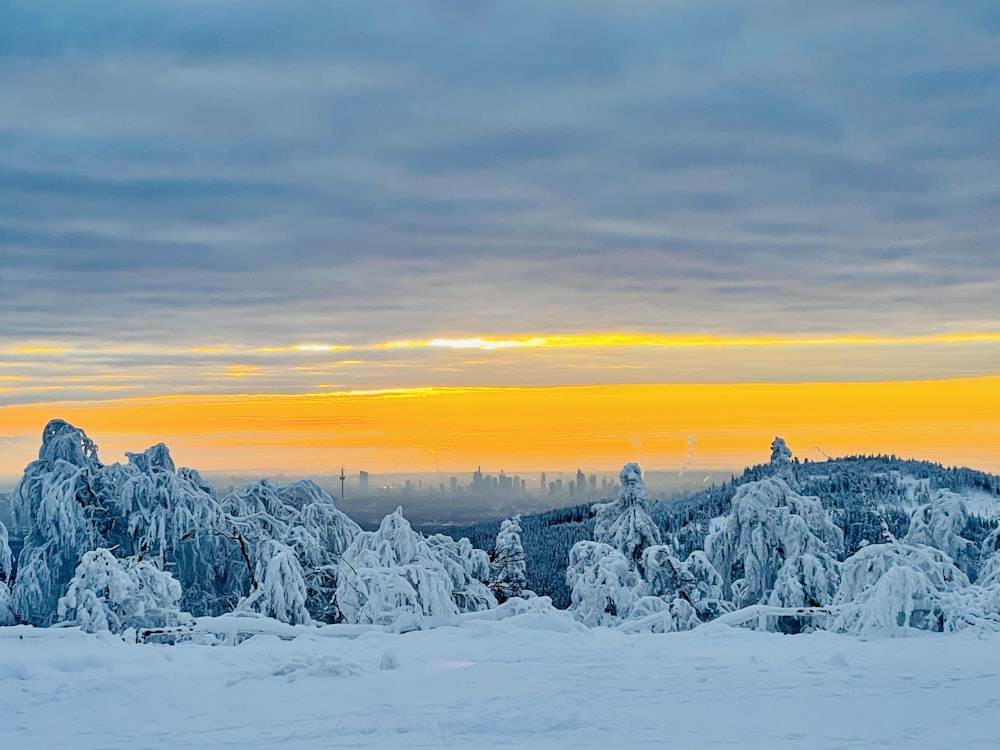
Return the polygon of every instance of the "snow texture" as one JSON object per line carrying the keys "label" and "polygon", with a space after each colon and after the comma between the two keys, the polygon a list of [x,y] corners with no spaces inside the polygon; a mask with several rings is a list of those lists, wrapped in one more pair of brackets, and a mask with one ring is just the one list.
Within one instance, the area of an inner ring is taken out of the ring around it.
{"label": "snow texture", "polygon": [[630,567],[630,562],[620,550],[608,544],[594,541],[583,541],[575,544],[570,551],[569,565],[566,574],[571,593],[570,611],[584,624],[591,627],[617,624],[628,612],[633,603],[640,595],[638,591],[640,576]]}
{"label": "snow texture", "polygon": [[15,624],[15,619],[12,602],[9,590],[6,583],[0,582],[0,626],[6,626]]}
{"label": "snow texture", "polygon": [[169,573],[158,570],[153,563],[119,560],[107,549],[98,549],[85,554],[68,586],[66,594],[59,600],[57,612],[60,621],[79,626],[86,632],[110,631],[119,634],[127,629],[174,627],[189,619],[178,607],[182,589]]}
{"label": "snow texture", "polygon": [[9,583],[13,572],[13,559],[11,550],[9,544],[9,539],[8,532],[4,524],[0,522],[0,583]]}
{"label": "snow texture", "polygon": [[[511,600],[532,608],[513,614],[503,606],[446,628],[395,635],[358,626],[277,627],[234,645],[135,646],[109,634],[87,635],[76,628],[40,629],[23,626],[0,629],[0,705],[4,705],[4,747],[91,750],[178,748],[264,750],[284,746],[307,750],[331,748],[499,748],[601,750],[620,747],[773,750],[903,747],[930,750],[995,748],[1000,709],[994,687],[1000,683],[1000,634],[965,632],[864,640],[827,631],[792,637],[712,625],[670,635],[583,628],[567,613],[538,607],[535,600]],[[200,620],[200,627],[225,629],[236,617]]]}
{"label": "snow texture", "polygon": [[501,602],[511,598],[521,596],[525,590],[527,581],[526,558],[521,537],[520,515],[503,521],[497,535],[490,567],[490,588]]}
{"label": "snow texture", "polygon": [[939,631],[945,629],[948,614],[945,595],[969,586],[968,578],[943,551],[923,545],[892,543],[866,546],[845,561],[842,568],[841,583],[834,603],[840,606],[840,611],[833,624],[835,630],[863,635],[880,630],[898,631],[904,627]]}
{"label": "snow texture", "polygon": [[[706,538],[705,547],[710,561],[731,589],[733,602],[737,607],[766,602],[774,589],[783,567],[787,564],[791,566],[785,573],[779,598],[790,592],[789,585],[797,574],[814,575],[822,571],[829,576],[836,570],[836,556],[843,547],[842,531],[830,521],[818,498],[799,495],[781,477],[770,477],[742,485],[732,499],[732,512],[720,520],[716,527]],[[800,580],[802,590],[810,590],[817,594],[829,589],[830,581]],[[796,560],[800,555],[809,555],[822,561],[818,568],[809,563]]]}
{"label": "snow texture", "polygon": [[248,596],[239,603],[237,611],[255,612],[288,624],[308,624],[311,619],[306,606],[307,590],[302,569],[292,549],[286,545],[271,540],[263,545],[256,567],[256,586]]}
{"label": "snow texture", "polygon": [[595,515],[594,540],[615,547],[625,556],[632,568],[642,572],[642,555],[646,547],[661,543],[660,531],[646,510],[647,492],[638,463],[627,463],[620,472],[620,487],[617,500],[607,503],[598,504],[593,507]]}
{"label": "snow texture", "polygon": [[487,553],[473,548],[467,539],[456,542],[449,537],[438,536],[426,539],[412,529],[399,509],[385,517],[376,532],[360,532],[344,553],[337,567],[336,606],[344,622],[351,623],[370,623],[388,625],[405,630],[448,621],[460,612],[489,608],[497,603],[481,579],[488,575],[489,563]]}
{"label": "snow texture", "polygon": [[963,497],[947,489],[939,489],[933,496],[930,503],[920,506],[911,514],[909,530],[902,541],[911,544],[919,544],[934,547],[946,553],[971,581],[976,579],[980,563],[980,548],[972,541],[964,538],[960,535],[968,521],[968,511]]}

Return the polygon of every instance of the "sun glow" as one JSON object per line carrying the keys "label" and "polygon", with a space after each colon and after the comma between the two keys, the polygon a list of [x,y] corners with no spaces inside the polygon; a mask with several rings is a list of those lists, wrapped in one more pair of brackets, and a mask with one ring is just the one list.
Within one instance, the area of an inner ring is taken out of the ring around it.
{"label": "sun glow", "polygon": [[[0,410],[6,435],[38,436],[47,420],[58,416],[84,428],[101,446],[107,462],[161,440],[169,443],[178,463],[208,470],[311,473],[344,464],[373,471],[463,471],[480,463],[508,469],[573,470],[577,467],[610,468],[632,459],[653,470],[676,470],[687,462],[690,437],[698,439],[694,466],[704,469],[735,469],[767,459],[767,448],[776,433],[785,437],[799,456],[823,460],[821,451],[832,455],[890,453],[995,471],[1000,469],[1000,422],[1000,376],[954,380],[900,382],[695,385],[618,385],[535,388],[407,388],[342,391],[305,395],[265,393],[242,395],[180,396],[5,406]],[[0,455],[0,475],[15,475],[37,454],[38,440],[26,439],[20,448],[7,447]]]}
{"label": "sun glow", "polygon": [[781,347],[897,346],[969,344],[1000,344],[1000,331],[983,331],[904,336],[889,336],[854,334],[823,336],[781,336],[775,335],[729,336],[693,334],[615,333],[554,334],[526,336],[474,336],[457,338],[439,337],[428,339],[402,339],[379,342],[350,344],[306,343],[264,346],[233,344],[191,347],[148,344],[120,345],[103,348],[88,345],[85,349],[68,345],[30,345],[6,348],[8,354],[39,356],[125,354],[233,356],[243,354],[271,355],[282,354],[313,354],[418,349],[444,349],[489,351],[524,348],[567,349],[610,349],[632,347],[660,348]]}

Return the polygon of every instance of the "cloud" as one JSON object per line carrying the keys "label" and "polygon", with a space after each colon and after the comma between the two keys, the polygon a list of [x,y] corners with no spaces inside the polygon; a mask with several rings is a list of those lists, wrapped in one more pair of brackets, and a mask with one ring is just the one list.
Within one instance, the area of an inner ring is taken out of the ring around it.
{"label": "cloud", "polygon": [[[845,3],[808,14],[784,2],[563,3],[427,2],[386,10],[377,3],[322,4],[216,3],[70,4],[43,13],[18,5],[0,31],[0,207],[0,348],[29,341],[92,341],[99,350],[146,342],[162,348],[235,343],[279,346],[309,340],[346,342],[602,330],[753,333],[862,332],[904,334],[999,327],[997,266],[1000,118],[994,104],[1000,75],[1000,27],[987,7]],[[86,367],[150,368],[162,361],[113,358]],[[977,358],[965,363],[940,363],[938,372],[982,367]],[[552,380],[573,369],[545,360]],[[260,385],[280,386],[279,372]]]}

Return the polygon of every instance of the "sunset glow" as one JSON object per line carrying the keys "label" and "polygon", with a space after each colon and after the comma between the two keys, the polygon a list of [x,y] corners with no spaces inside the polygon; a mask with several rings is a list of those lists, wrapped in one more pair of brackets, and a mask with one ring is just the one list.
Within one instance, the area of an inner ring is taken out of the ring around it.
{"label": "sunset glow", "polygon": [[970,462],[984,469],[1000,470],[995,447],[1000,443],[1000,377],[926,382],[693,385],[610,385],[585,387],[416,389],[300,395],[243,395],[152,398],[88,403],[41,403],[3,409],[5,431],[28,436],[5,450],[4,474],[15,472],[34,456],[42,424],[55,415],[82,426],[101,445],[103,460],[110,461],[160,440],[168,443],[177,461],[206,470],[302,473],[331,471],[343,464],[376,472],[467,472],[480,465],[519,471],[603,469],[634,459],[655,470],[679,470],[688,460],[689,439],[697,441],[691,471],[734,468],[763,461],[774,433],[784,435],[800,457],[821,461],[824,455],[883,453],[922,457],[950,464]]}

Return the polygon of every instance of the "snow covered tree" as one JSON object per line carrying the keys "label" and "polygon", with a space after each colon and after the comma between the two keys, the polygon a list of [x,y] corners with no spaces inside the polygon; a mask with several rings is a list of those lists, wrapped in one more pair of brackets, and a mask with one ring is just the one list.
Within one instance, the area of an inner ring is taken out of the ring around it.
{"label": "snow covered tree", "polygon": [[5,583],[0,583],[0,626],[12,625],[16,622],[13,609],[13,605],[8,587]]}
{"label": "snow covered tree", "polygon": [[169,569],[182,586],[182,607],[199,615],[228,612],[240,593],[242,562],[237,545],[223,535],[226,525],[214,488],[193,469],[176,469],[166,445],[159,443],[140,453],[126,453],[128,465],[113,464],[100,472],[99,479],[122,521],[100,541],[103,545],[117,547],[118,554],[154,561],[160,569]]}
{"label": "snow covered tree", "polygon": [[[399,509],[385,517],[376,531],[359,533],[337,563],[337,583],[335,604],[343,620],[350,623],[371,623],[410,628],[422,626],[426,618],[448,618],[467,608],[476,609],[496,605],[495,599],[476,576],[488,574],[488,556],[481,550],[474,550],[466,539],[456,542],[447,537],[425,539],[411,528]],[[456,585],[466,587],[465,591],[457,590]]]}
{"label": "snow covered tree", "polygon": [[256,585],[249,595],[238,604],[237,611],[256,612],[289,624],[308,624],[311,619],[306,606],[307,589],[302,570],[293,550],[288,546],[270,539],[261,548],[256,566]]}
{"label": "snow covered tree", "polygon": [[575,544],[570,551],[568,567],[566,573],[567,583],[571,590],[571,600],[570,611],[585,624],[591,627],[614,625],[627,615],[632,605],[640,596],[640,578],[622,552],[608,544],[592,541],[582,541]]}
{"label": "snow covered tree", "polygon": [[[302,569],[307,589],[307,607],[312,618],[324,622],[332,622],[336,613],[330,605],[334,595],[336,584],[336,564],[343,553],[361,530],[357,524],[336,508],[331,498],[312,482],[298,482],[288,486],[291,493],[295,493],[304,503],[290,521],[284,540],[294,551]],[[306,486],[310,492],[306,498]]]}
{"label": "snow covered tree", "polygon": [[783,438],[779,437],[775,437],[771,445],[771,452],[770,463],[772,467],[781,467],[791,463],[793,456],[792,452]]}
{"label": "snow covered tree", "polygon": [[98,546],[104,529],[111,524],[107,498],[95,492],[94,477],[103,468],[97,456],[97,446],[80,430],[62,420],[51,420],[44,429],[38,459],[30,463],[11,495],[11,503],[21,526],[27,527],[28,531],[18,564],[18,575],[11,592],[14,611],[20,621],[36,625],[48,625],[54,621],[59,599],[83,555]]}
{"label": "snow covered tree", "polygon": [[0,523],[0,583],[10,583],[13,570],[13,558],[9,543],[9,538],[7,529],[3,523]]}
{"label": "snow covered tree", "polygon": [[627,463],[620,472],[620,489],[616,501],[594,505],[595,521],[594,540],[612,546],[623,554],[632,568],[642,573],[642,556],[646,547],[661,543],[659,529],[646,510],[647,493],[640,469],[637,463]]}
{"label": "snow covered tree", "polygon": [[986,536],[981,544],[980,551],[980,566],[976,583],[981,586],[988,586],[1000,583],[1000,524]]}
{"label": "snow covered tree", "polygon": [[496,598],[486,583],[489,579],[490,570],[489,555],[483,550],[475,548],[467,538],[456,540],[449,536],[441,534],[435,534],[426,538],[426,542],[433,555],[449,574],[452,585],[452,598],[460,612],[481,611],[495,607],[497,603]]}
{"label": "snow covered tree", "polygon": [[968,522],[969,516],[964,497],[946,489],[939,489],[935,493],[930,502],[917,508],[911,515],[909,529],[903,541],[909,544],[922,544],[936,548],[946,553],[963,572],[972,580],[976,579],[980,563],[980,547],[974,542],[961,535]]}
{"label": "snow covered tree", "polygon": [[103,465],[98,458],[96,445],[79,429],[62,420],[53,420],[44,428],[38,460],[28,465],[11,498],[20,523],[28,529],[18,568],[19,572],[11,597],[19,620],[38,625],[50,624],[56,616],[57,603],[85,553],[99,548],[114,549],[116,556],[154,562],[158,569],[170,569],[182,586],[183,607],[199,614],[216,614],[230,609],[242,591],[232,573],[240,573],[238,547],[220,535],[223,517],[213,488],[192,469],[176,470],[166,445],[158,444],[141,453],[128,453],[128,464]]}
{"label": "snow covered tree", "polygon": [[521,596],[526,587],[526,558],[521,539],[522,530],[520,524],[520,516],[516,515],[512,518],[504,520],[497,535],[491,559],[490,588],[501,603],[511,598]]}
{"label": "snow covered tree", "polygon": [[784,439],[780,437],[775,437],[771,445],[771,449],[770,466],[772,475],[782,478],[793,488],[797,488],[797,484],[793,462],[793,454],[791,450]]}
{"label": "snow covered tree", "polygon": [[129,628],[172,627],[191,619],[178,608],[182,588],[170,574],[159,570],[151,561],[119,560],[109,550],[101,548],[85,554],[67,588],[66,594],[58,600],[57,614],[60,621],[78,625],[87,632],[109,631],[119,633]]}
{"label": "snow covered tree", "polygon": [[695,610],[687,600],[678,598],[668,603],[662,597],[644,596],[635,601],[621,627],[631,632],[644,632],[663,633],[690,630],[698,626],[701,622]]}
{"label": "snow covered tree", "polygon": [[669,545],[653,545],[645,550],[643,563],[645,578],[642,590],[646,596],[659,597],[669,604],[680,599],[690,604],[699,619],[708,620],[733,609],[725,600],[723,579],[713,566],[704,552],[699,550],[693,551],[684,562],[675,557]]}
{"label": "snow covered tree", "polygon": [[828,606],[835,600],[839,582],[839,563],[828,555],[804,553],[788,559],[781,567],[767,603],[773,606],[789,608],[820,607]]}
{"label": "snow covered tree", "polygon": [[9,544],[8,533],[4,524],[0,523],[0,626],[11,625],[15,623],[13,608],[9,587],[12,569],[12,556]]}
{"label": "snow covered tree", "polygon": [[[768,601],[784,565],[792,566],[784,573],[782,589],[776,598],[780,601],[798,587],[790,586],[798,576],[835,576],[837,569],[836,556],[843,547],[842,531],[830,521],[818,498],[799,495],[780,477],[770,477],[740,486],[733,498],[731,513],[717,521],[705,541],[707,554],[712,564],[730,587],[734,604],[739,607]],[[830,604],[828,593],[836,587],[836,577],[831,580],[800,579],[798,588],[816,595],[819,605]],[[816,561],[798,561],[800,555],[811,555]]]}
{"label": "snow covered tree", "polygon": [[949,595],[969,586],[968,578],[943,551],[925,545],[898,543],[867,545],[843,562],[840,585],[834,603],[839,605],[840,611],[832,626],[834,630],[858,634],[879,630],[896,630],[908,627],[927,630],[943,631],[950,616],[947,607]]}

